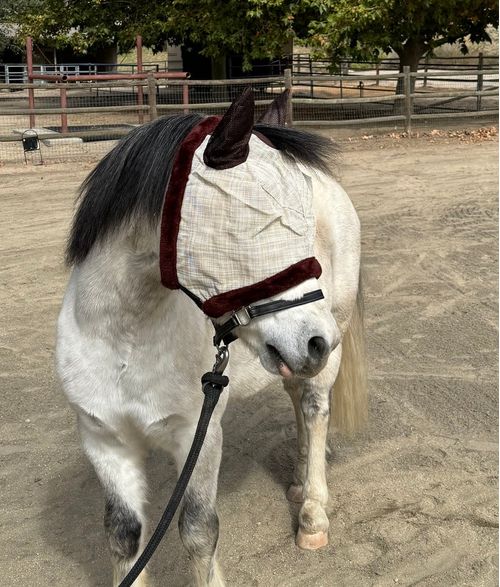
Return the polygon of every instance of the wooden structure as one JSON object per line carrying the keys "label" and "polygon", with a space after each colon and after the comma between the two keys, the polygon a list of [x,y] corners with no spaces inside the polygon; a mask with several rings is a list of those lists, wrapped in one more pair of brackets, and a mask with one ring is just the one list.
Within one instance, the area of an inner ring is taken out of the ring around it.
{"label": "wooden structure", "polygon": [[[59,74],[37,74],[33,72],[33,45],[32,38],[28,37],[26,43],[28,75],[29,86],[28,90],[30,114],[30,128],[35,127],[35,90],[32,82],[39,80],[58,84],[60,89],[61,129],[62,133],[68,133],[67,106],[67,86],[63,83],[115,81],[145,80],[151,77],[156,80],[161,79],[184,80],[189,78],[189,74],[185,72],[143,72],[142,38],[139,34],[136,38],[136,51],[137,73],[129,74],[91,74],[81,75]],[[137,108],[139,125],[144,122],[143,108],[144,102],[143,84],[137,84]],[[182,96],[188,101],[188,91],[186,86]]]}

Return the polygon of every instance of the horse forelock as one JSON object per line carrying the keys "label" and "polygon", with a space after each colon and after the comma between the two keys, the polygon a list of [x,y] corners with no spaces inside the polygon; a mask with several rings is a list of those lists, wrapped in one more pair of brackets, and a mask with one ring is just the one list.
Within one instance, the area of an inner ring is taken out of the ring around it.
{"label": "horse forelock", "polygon": [[185,137],[202,118],[199,114],[191,114],[162,118],[133,130],[111,151],[106,155],[85,180],[80,188],[78,209],[75,215],[67,246],[66,257],[68,264],[78,263],[83,261],[95,244],[101,242],[111,234],[133,219],[149,222],[153,226],[157,223],[160,217],[165,189],[171,173],[175,153]]}

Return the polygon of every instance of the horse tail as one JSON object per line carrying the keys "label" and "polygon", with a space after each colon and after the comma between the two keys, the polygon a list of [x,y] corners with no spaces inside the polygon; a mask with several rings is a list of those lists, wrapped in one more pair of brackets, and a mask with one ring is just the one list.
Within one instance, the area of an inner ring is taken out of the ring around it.
{"label": "horse tail", "polygon": [[342,355],[338,374],[332,390],[332,412],[331,425],[341,432],[349,434],[358,430],[367,422],[368,408],[367,385],[367,374],[363,320],[363,297],[360,274],[356,303],[347,329],[342,340]]}

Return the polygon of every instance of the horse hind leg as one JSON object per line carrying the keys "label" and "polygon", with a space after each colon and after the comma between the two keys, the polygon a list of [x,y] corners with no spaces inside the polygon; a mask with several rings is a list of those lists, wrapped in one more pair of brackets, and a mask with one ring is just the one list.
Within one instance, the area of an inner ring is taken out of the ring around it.
{"label": "horse hind leg", "polygon": [[[104,526],[108,541],[113,568],[113,587],[118,586],[135,562],[144,545],[144,533],[145,519],[143,511],[145,501],[146,487],[142,464],[141,452],[135,447],[124,444],[103,427],[99,426],[93,419],[85,415],[79,415],[79,429],[84,449],[96,472],[104,488],[106,499],[105,503]],[[134,587],[145,587],[149,585],[145,569],[134,582]]]}

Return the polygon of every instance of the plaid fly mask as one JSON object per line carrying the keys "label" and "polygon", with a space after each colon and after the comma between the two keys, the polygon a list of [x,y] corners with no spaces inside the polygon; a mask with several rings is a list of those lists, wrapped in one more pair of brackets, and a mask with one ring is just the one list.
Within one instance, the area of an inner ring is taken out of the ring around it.
{"label": "plaid fly mask", "polygon": [[[165,198],[162,216],[160,244],[160,264],[162,283],[166,288],[184,290],[209,317],[216,318],[265,298],[278,294],[313,277],[320,277],[321,268],[314,255],[315,222],[312,209],[312,181],[302,165],[272,146],[267,139],[254,132],[254,107],[252,90],[248,88],[231,106],[223,117],[207,117],[195,126],[182,143],[177,153]],[[282,105],[287,96],[281,95],[273,104],[261,120],[281,122]]]}

